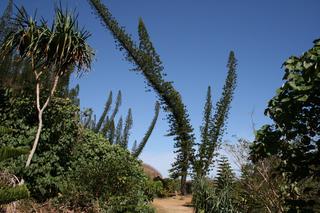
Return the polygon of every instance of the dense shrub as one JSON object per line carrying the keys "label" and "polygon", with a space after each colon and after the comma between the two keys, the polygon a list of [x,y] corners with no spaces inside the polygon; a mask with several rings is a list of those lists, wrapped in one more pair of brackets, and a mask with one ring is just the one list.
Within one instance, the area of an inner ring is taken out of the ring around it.
{"label": "dense shrub", "polygon": [[61,194],[65,195],[59,199],[68,204],[72,208],[91,209],[97,202],[101,210],[112,212],[152,212],[152,210],[148,205],[150,198],[146,195],[147,185],[147,178],[143,172],[140,162],[133,157],[128,151],[117,145],[110,145],[103,136],[84,129],[81,135],[80,140],[75,149],[73,154],[73,158],[70,169],[65,182],[62,186],[63,190]]}
{"label": "dense shrub", "polygon": [[[43,134],[41,134],[41,139],[30,167],[25,171],[26,156],[22,156],[17,159],[9,161],[3,166],[11,172],[25,180],[33,198],[39,201],[43,201],[58,194],[59,190],[58,184],[62,175],[67,170],[74,144],[76,144],[78,135],[79,123],[78,114],[79,110],[77,106],[73,105],[69,99],[53,98],[51,105],[45,113],[44,120]],[[33,98],[27,95],[23,95],[19,97],[15,96],[7,89],[2,89],[0,92],[1,101],[0,112],[0,125],[14,130],[0,136],[1,144],[15,147],[25,146],[30,147],[34,139],[36,123],[36,118],[35,102]]]}

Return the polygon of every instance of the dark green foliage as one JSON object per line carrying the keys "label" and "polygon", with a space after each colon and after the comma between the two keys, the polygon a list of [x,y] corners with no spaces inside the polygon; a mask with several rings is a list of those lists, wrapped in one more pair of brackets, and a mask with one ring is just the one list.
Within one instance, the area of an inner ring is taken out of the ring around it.
{"label": "dark green foliage", "polygon": [[93,9],[102,22],[105,27],[110,30],[118,45],[120,50],[124,50],[126,59],[131,62],[136,66],[134,70],[141,72],[146,79],[149,86],[154,89],[158,96],[163,109],[169,113],[167,117],[169,122],[170,128],[168,135],[175,136],[175,145],[177,156],[172,171],[174,177],[181,177],[182,185],[182,193],[185,193],[185,186],[186,178],[192,155],[192,148],[194,139],[192,126],[191,126],[186,108],[182,101],[181,96],[174,88],[171,82],[165,81],[163,77],[163,67],[159,56],[156,52],[151,42],[148,33],[141,19],[139,22],[139,28],[138,28],[140,44],[137,46],[132,39],[130,35],[126,32],[124,28],[119,26],[119,25],[106,6],[102,4],[100,0],[89,0],[90,3]]}
{"label": "dark green foliage", "polygon": [[94,134],[89,130],[84,130],[80,139],[81,142],[76,145],[70,170],[65,182],[63,191],[64,196],[60,199],[66,200],[75,207],[79,207],[86,208],[95,201],[99,202],[99,206],[109,212],[150,212],[151,208],[147,205],[149,200],[145,193],[147,185],[147,178],[143,172],[140,162],[138,161],[126,150],[117,145],[110,145],[105,138],[98,134]]}
{"label": "dark green foliage", "polygon": [[[286,204],[290,206],[291,211],[308,211],[318,209],[320,205],[319,195],[320,191],[319,185],[320,181],[320,156],[319,152],[320,140],[320,121],[319,117],[320,111],[320,69],[319,65],[320,59],[320,40],[315,40],[312,48],[299,57],[292,56],[284,63],[285,71],[283,79],[285,82],[277,91],[276,96],[271,99],[265,112],[275,123],[272,125],[265,125],[257,132],[255,140],[251,148],[251,157],[254,163],[271,155],[277,156],[281,162],[278,168],[284,176],[288,177],[287,192],[291,194],[291,199],[287,200]],[[305,183],[314,183],[310,185]]]}
{"label": "dark green foliage", "polygon": [[141,153],[147,142],[154,128],[159,114],[160,109],[160,105],[157,101],[156,103],[155,108],[155,114],[153,119],[144,137],[141,142],[140,142],[138,146],[136,142],[134,146],[133,145],[132,152],[133,156],[138,157]]}

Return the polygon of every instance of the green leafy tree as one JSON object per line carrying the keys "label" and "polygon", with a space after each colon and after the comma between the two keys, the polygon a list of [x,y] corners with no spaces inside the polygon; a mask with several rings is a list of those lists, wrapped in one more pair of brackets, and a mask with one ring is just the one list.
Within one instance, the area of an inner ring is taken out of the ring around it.
{"label": "green leafy tree", "polygon": [[290,211],[314,212],[320,210],[320,203],[319,196],[320,190],[319,186],[320,180],[320,156],[319,151],[320,139],[320,120],[318,116],[320,112],[320,70],[319,66],[320,58],[320,40],[315,40],[313,47],[299,57],[293,56],[284,62],[285,72],[283,79],[285,83],[277,90],[277,94],[269,102],[268,107],[264,112],[274,121],[274,125],[266,125],[257,131],[256,137],[251,149],[251,158],[255,163],[271,155],[278,157],[280,161],[279,169],[283,176],[287,177],[288,181],[287,186],[287,191],[290,195],[290,199],[286,200],[286,204],[290,207]]}
{"label": "green leafy tree", "polygon": [[140,44],[136,45],[130,35],[126,32],[124,28],[119,26],[119,25],[106,6],[99,0],[89,0],[91,6],[106,28],[110,30],[116,41],[120,49],[124,51],[127,60],[131,62],[137,67],[133,69],[143,74],[147,81],[147,83],[157,94],[163,109],[168,113],[167,117],[170,126],[169,135],[174,136],[176,152],[177,154],[176,160],[171,171],[174,177],[181,177],[181,190],[182,194],[186,194],[186,179],[191,160],[192,160],[192,149],[194,141],[193,131],[186,108],[182,101],[181,95],[174,89],[172,82],[165,81],[163,77],[164,76],[162,63],[159,56],[156,52],[150,39],[142,19],[140,19],[138,29]]}
{"label": "green leafy tree", "polygon": [[[56,9],[56,16],[51,29],[49,29],[44,21],[39,25],[32,17],[29,17],[24,9],[22,9],[17,19],[19,26],[18,30],[9,34],[2,46],[2,53],[12,52],[16,50],[21,58],[29,61],[31,65],[31,70],[34,74],[36,81],[36,103],[38,114],[38,128],[34,142],[26,163],[26,167],[29,167],[34,154],[38,145],[43,124],[43,112],[46,109],[56,90],[59,78],[69,72],[71,67],[77,67],[79,72],[83,69],[90,69],[91,62],[93,54],[92,49],[87,45],[86,40],[89,36],[88,32],[83,30],[81,32],[78,28],[77,22],[75,18],[68,14],[64,14],[61,9]],[[48,96],[42,105],[40,100],[41,78],[44,72],[50,72],[55,76]]]}

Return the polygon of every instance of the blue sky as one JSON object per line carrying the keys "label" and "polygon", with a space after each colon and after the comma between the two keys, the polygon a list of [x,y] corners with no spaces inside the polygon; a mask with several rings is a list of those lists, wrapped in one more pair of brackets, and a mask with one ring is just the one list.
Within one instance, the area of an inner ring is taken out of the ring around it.
{"label": "blue sky", "polygon": [[[207,87],[211,84],[214,103],[220,97],[221,91],[227,72],[226,67],[229,51],[234,49],[238,62],[238,83],[230,112],[225,140],[234,141],[233,135],[253,140],[253,133],[251,121],[251,113],[256,128],[270,121],[263,113],[269,99],[273,97],[277,88],[281,86],[283,73],[281,65],[290,55],[300,55],[312,46],[312,41],[320,36],[319,19],[320,0],[227,0],[223,1],[211,0],[163,0],[159,1],[141,0],[103,0],[120,23],[136,40],[138,21],[139,17],[143,18],[153,42],[163,62],[167,76],[167,80],[173,81],[176,88],[181,94],[189,112],[191,121],[198,140],[206,91]],[[130,70],[132,66],[125,61],[123,55],[115,47],[114,41],[110,34],[91,13],[90,5],[84,0],[61,0],[62,5],[75,10],[79,13],[79,24],[92,33],[89,42],[96,51],[96,56],[92,71],[79,79],[74,77],[71,85],[80,84],[80,90],[81,108],[91,107],[97,115],[101,114],[110,89],[115,93],[120,89],[123,96],[123,102],[119,114],[125,115],[130,106],[133,111],[134,124],[131,135],[130,142],[136,140],[140,141],[146,131],[153,116],[156,98],[154,92],[146,92],[143,76]],[[161,111],[160,116],[154,131],[140,159],[159,169],[166,177],[174,156],[173,151],[173,140],[169,137],[165,137],[168,127],[165,117],[165,112]],[[54,0],[15,0],[16,5],[24,5],[29,12],[33,13],[37,7],[37,14],[51,21],[53,13]],[[0,1],[1,12],[6,5],[6,1]]]}

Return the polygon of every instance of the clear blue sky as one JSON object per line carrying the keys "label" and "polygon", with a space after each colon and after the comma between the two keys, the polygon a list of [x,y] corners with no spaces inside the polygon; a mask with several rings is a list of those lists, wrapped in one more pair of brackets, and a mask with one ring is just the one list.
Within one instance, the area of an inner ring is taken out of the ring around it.
{"label": "clear blue sky", "polygon": [[[174,85],[181,94],[190,114],[191,121],[198,139],[206,90],[208,85],[212,85],[214,102],[219,98],[226,74],[226,64],[229,51],[234,49],[238,62],[238,83],[228,122],[225,140],[234,140],[232,135],[249,139],[253,139],[253,134],[251,122],[251,112],[257,128],[270,121],[264,116],[263,112],[267,105],[267,101],[274,96],[276,90],[282,83],[283,70],[281,66],[285,59],[292,55],[299,55],[312,46],[312,41],[320,37],[319,14],[320,0],[227,0],[223,1],[213,0],[163,0],[159,1],[141,0],[103,0],[122,26],[136,38],[138,18],[142,17],[148,29],[154,44],[164,64],[167,80],[174,81]],[[80,83],[80,90],[81,108],[92,107],[97,115],[101,114],[108,93],[111,89],[115,94],[120,88],[123,95],[123,102],[120,113],[124,116],[129,107],[133,109],[134,124],[130,140],[141,140],[153,116],[154,103],[156,100],[154,92],[145,92],[145,85],[143,77],[139,74],[129,71],[132,66],[125,61],[123,55],[115,48],[114,41],[110,34],[91,13],[90,5],[84,0],[62,0],[62,5],[75,10],[79,13],[79,23],[92,33],[90,43],[97,53],[92,72],[79,79],[73,78],[72,85]],[[174,155],[172,138],[165,137],[168,127],[165,117],[165,113],[161,111],[160,117],[148,144],[143,153],[141,159],[157,168],[166,176]],[[31,14],[37,7],[37,14],[51,21],[53,14],[54,0],[14,0],[17,5],[24,5]],[[6,4],[6,0],[1,0],[0,5],[1,12]]]}

